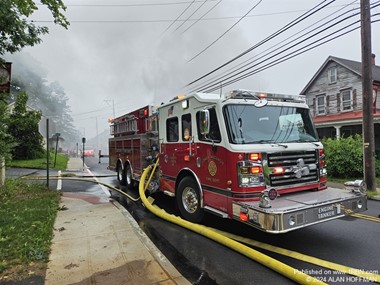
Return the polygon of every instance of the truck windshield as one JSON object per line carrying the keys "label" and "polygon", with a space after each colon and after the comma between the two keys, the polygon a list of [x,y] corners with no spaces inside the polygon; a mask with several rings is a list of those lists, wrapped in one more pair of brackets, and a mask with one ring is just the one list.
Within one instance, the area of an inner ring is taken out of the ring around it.
{"label": "truck windshield", "polygon": [[303,142],[315,142],[319,141],[318,137],[310,116],[308,108],[301,108],[285,106],[267,106],[262,108],[258,108],[252,105],[242,104],[232,104],[224,106],[224,115],[230,142],[236,144],[249,144],[280,143]]}

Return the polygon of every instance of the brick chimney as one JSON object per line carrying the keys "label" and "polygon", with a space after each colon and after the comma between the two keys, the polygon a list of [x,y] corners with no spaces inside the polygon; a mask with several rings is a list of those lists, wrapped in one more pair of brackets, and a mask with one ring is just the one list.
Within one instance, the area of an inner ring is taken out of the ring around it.
{"label": "brick chimney", "polygon": [[371,60],[371,64],[374,65],[375,65],[375,59],[376,55],[372,53],[372,55],[370,56],[372,56]]}

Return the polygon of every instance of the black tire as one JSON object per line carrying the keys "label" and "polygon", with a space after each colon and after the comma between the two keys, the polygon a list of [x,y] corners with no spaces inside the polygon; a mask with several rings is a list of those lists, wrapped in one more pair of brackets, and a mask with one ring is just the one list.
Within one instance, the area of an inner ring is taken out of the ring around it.
{"label": "black tire", "polygon": [[125,167],[125,179],[126,185],[128,188],[129,189],[133,189],[135,185],[132,174],[132,169],[128,163]]}
{"label": "black tire", "polygon": [[122,168],[120,164],[118,164],[117,168],[116,172],[117,170],[117,178],[119,182],[120,185],[125,185],[126,183],[125,172]]}
{"label": "black tire", "polygon": [[193,178],[189,177],[184,177],[180,182],[177,190],[176,197],[178,207],[183,218],[194,223],[198,223],[202,221],[204,215],[204,211],[201,207],[201,201],[200,190],[197,183]]}

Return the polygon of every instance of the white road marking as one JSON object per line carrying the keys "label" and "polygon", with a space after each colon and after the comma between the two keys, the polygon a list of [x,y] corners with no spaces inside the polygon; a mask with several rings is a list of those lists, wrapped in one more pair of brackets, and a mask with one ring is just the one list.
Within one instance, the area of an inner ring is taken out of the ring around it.
{"label": "white road marking", "polygon": [[57,189],[57,190],[61,190],[62,188],[62,181],[61,176],[61,172],[59,169],[58,174]]}

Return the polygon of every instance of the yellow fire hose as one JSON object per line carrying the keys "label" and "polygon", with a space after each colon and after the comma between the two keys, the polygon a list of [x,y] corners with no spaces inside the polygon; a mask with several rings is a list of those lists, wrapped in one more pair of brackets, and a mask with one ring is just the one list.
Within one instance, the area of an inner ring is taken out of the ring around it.
{"label": "yellow fire hose", "polygon": [[[120,189],[117,188],[112,185],[98,181],[94,180],[80,178],[66,177],[65,177],[56,176],[51,179],[53,180],[59,180],[75,181],[79,181],[90,182],[102,185],[120,193],[128,198],[134,202],[136,202],[140,200],[140,196],[136,198],[126,193]],[[26,180],[44,180],[47,178],[45,177],[36,177],[24,176],[20,178]]]}
{"label": "yellow fire hose", "polygon": [[[251,248],[213,231],[204,226],[198,224],[194,224],[181,218],[167,213],[156,206],[150,204],[145,195],[145,191],[151,180],[149,179],[145,185],[143,185],[152,167],[150,166],[145,169],[140,179],[139,190],[140,197],[146,208],[154,214],[168,221],[205,236],[221,244],[234,250],[263,265],[300,284],[327,284],[300,271],[270,257]],[[151,172],[150,178],[152,177],[154,171]],[[155,166],[156,167],[158,159]]]}
{"label": "yellow fire hose", "polygon": [[380,275],[375,273],[367,272],[366,271],[335,263],[331,262],[311,256],[307,255],[294,251],[260,242],[258,241],[243,237],[219,230],[218,229],[210,228],[210,229],[228,237],[239,242],[272,252],[289,257],[305,262],[326,268],[327,268],[333,272],[341,272],[345,274],[356,276],[368,282],[375,282],[380,283]]}
{"label": "yellow fire hose", "polygon": [[[241,244],[239,242],[270,251],[306,262],[310,263],[333,270],[339,271],[343,273],[363,278],[371,282],[380,283],[380,275],[375,273],[367,272],[353,268],[323,260],[296,252],[270,245],[246,238],[235,235],[215,229],[196,224],[193,224],[176,216],[167,213],[163,210],[152,204],[154,200],[150,197],[146,198],[145,192],[153,176],[159,161],[157,161],[153,168],[146,184],[140,183],[139,187],[140,197],[134,197],[117,188],[112,185],[95,180],[83,179],[84,178],[92,178],[89,176],[53,176],[52,180],[61,180],[84,181],[99,184],[118,192],[134,202],[142,200],[144,204],[151,212],[160,217],[181,226],[194,231],[233,249],[250,258],[301,284],[326,284],[316,279],[265,255]],[[380,222],[379,218],[374,217],[361,214],[347,213],[357,218],[360,218],[376,222]],[[43,180],[47,177],[37,176],[24,176],[20,179],[33,180]],[[150,166],[144,172],[140,181],[145,181],[146,177],[152,166]],[[142,187],[143,193],[140,192]]]}

